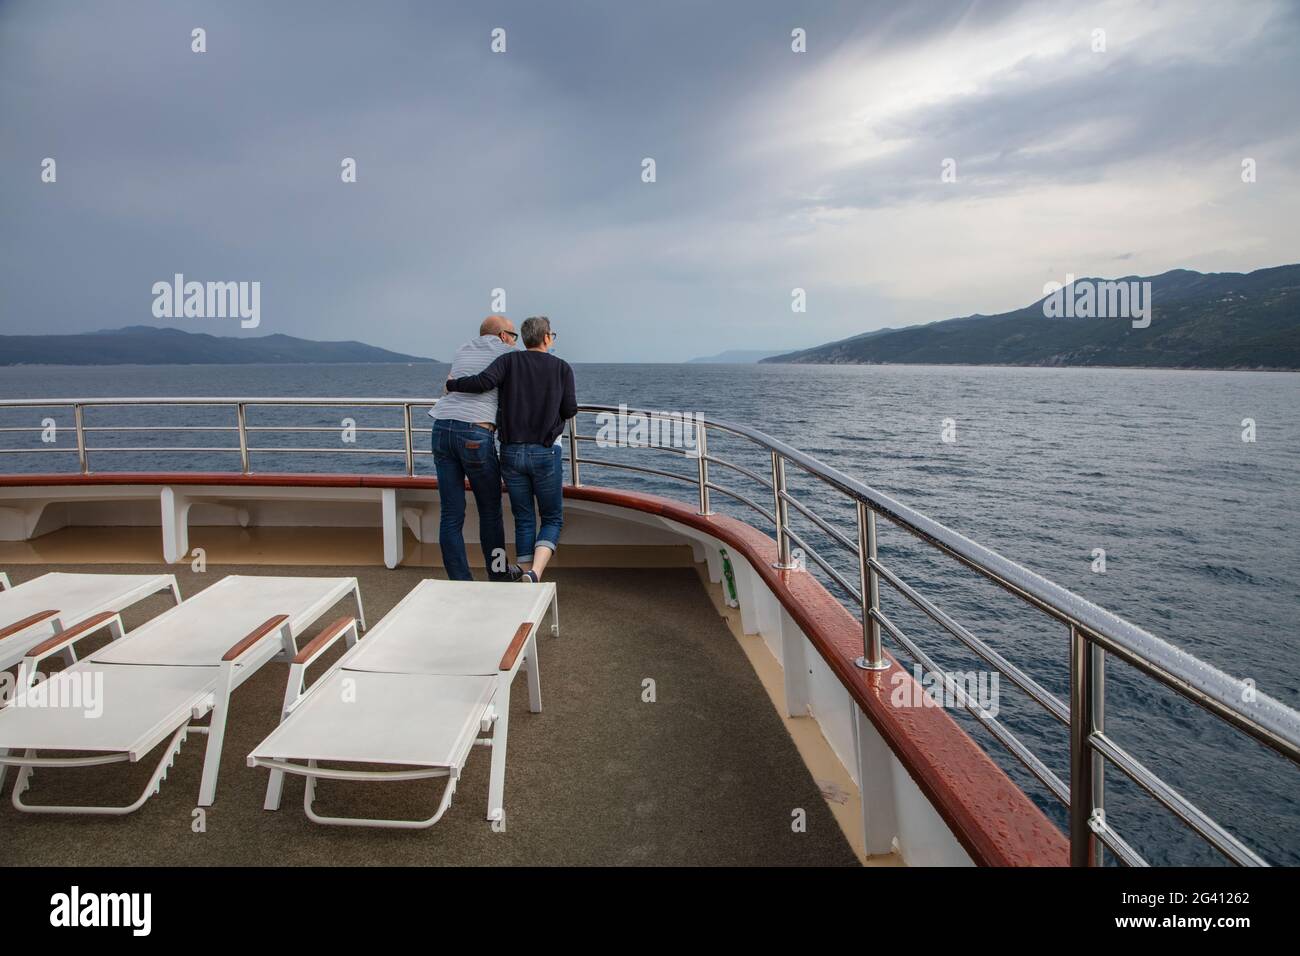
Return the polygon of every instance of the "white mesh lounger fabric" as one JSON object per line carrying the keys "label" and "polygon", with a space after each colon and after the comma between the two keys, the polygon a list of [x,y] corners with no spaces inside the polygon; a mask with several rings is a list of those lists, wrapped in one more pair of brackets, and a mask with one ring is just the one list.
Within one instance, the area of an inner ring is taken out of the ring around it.
{"label": "white mesh lounger fabric", "polygon": [[[427,580],[423,581],[308,689],[303,688],[303,672],[328,646],[320,638],[298,655],[291,673],[281,725],[248,756],[248,764],[271,769],[265,808],[279,808],[284,772],[305,776],[304,809],[311,821],[327,824],[418,829],[434,825],[450,805],[462,768],[475,744],[492,748],[487,818],[498,829],[504,829],[504,781],[511,682],[520,669],[527,671],[530,711],[541,712],[536,632],[549,607],[553,614],[552,634],[559,634],[556,585]],[[317,779],[387,781],[447,777],[447,784],[435,813],[422,821],[319,816],[313,809]],[[322,764],[368,764],[377,769],[343,769]]]}
{"label": "white mesh lounger fabric", "polygon": [[[137,810],[157,789],[190,731],[208,734],[198,803],[208,807],[214,800],[230,693],[271,659],[295,657],[297,636],[340,600],[352,593],[364,628],[360,592],[355,578],[229,576],[123,636],[120,617],[105,611],[29,650],[20,667],[15,699],[0,712],[0,776],[10,765],[20,768],[12,797],[15,808],[29,812],[121,814]],[[170,738],[152,778],[134,804],[117,807],[28,805],[21,800],[36,767],[70,767],[138,760]],[[102,648],[43,682],[32,683],[38,662],[107,625],[114,638]],[[326,629],[357,638],[357,622],[347,617]],[[37,756],[42,751],[73,752],[80,756]],[[208,727],[197,727],[190,722],[212,713]]]}
{"label": "white mesh lounger fabric", "polygon": [[[170,591],[178,604],[181,599],[175,577],[170,574],[109,574],[52,572],[15,586],[9,586],[5,577],[0,595],[0,656],[0,670],[4,670],[19,662],[30,648],[59,632],[78,624],[87,618],[105,611],[121,611],[143,599],[161,591]],[[70,648],[66,655],[69,664],[76,660]]]}

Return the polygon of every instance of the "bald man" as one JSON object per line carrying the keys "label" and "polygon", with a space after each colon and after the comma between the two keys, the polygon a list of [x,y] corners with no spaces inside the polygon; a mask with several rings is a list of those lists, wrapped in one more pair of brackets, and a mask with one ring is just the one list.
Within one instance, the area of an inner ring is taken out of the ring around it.
{"label": "bald man", "polygon": [[[468,479],[479,513],[479,536],[489,580],[511,581],[510,567],[506,557],[502,513],[502,481],[496,446],[497,394],[495,390],[478,394],[445,394],[428,414],[433,418],[432,447],[440,492],[441,510],[439,544],[449,579],[472,581],[463,533],[465,510],[464,482]],[[480,324],[479,335],[458,349],[451,366],[452,377],[480,374],[495,358],[513,350],[517,336],[512,322],[502,315],[490,315]]]}

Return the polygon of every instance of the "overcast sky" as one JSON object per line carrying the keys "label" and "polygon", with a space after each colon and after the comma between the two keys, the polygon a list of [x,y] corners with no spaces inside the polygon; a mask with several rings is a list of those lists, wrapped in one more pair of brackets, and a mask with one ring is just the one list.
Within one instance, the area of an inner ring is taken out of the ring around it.
{"label": "overcast sky", "polygon": [[[796,348],[876,328],[1017,308],[1038,299],[1048,279],[1158,273],[1175,267],[1238,272],[1300,260],[1300,2],[988,3],[680,2],[342,3],[0,2],[0,333],[70,332],[145,323],[241,335],[235,319],[154,319],[152,284],[181,272],[189,280],[261,281],[261,333],[355,340],[444,359],[472,333],[501,287],[512,319],[545,312],[561,333],[560,354],[574,361],[676,361],[732,348]],[[340,181],[343,157],[357,159],[357,183]],[[191,52],[193,28],[206,29],[207,53]],[[792,312],[792,289],[806,289],[807,313]],[[56,159],[57,182],[41,182],[41,162]],[[806,30],[807,53],[791,51],[793,29]],[[1242,160],[1256,160],[1257,182],[1242,183]],[[493,28],[505,29],[506,53],[491,52]],[[657,182],[642,182],[644,158],[655,159]],[[946,158],[955,160],[957,182],[940,181]]]}

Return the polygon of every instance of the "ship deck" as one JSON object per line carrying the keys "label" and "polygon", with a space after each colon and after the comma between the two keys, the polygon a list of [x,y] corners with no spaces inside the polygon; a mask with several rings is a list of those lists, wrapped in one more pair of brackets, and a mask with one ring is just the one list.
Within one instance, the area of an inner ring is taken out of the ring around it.
{"label": "ship deck", "polygon": [[[268,772],[247,767],[243,757],[278,724],[287,664],[269,663],[234,693],[216,802],[197,825],[195,808],[204,738],[191,735],[156,797],[125,818],[20,814],[10,805],[11,771],[0,806],[0,861],[9,865],[850,865],[861,862],[841,828],[844,793],[833,779],[816,779],[807,746],[774,707],[761,673],[718,602],[691,566],[618,567],[606,566],[556,568],[562,634],[539,638],[544,712],[529,714],[526,693],[513,693],[506,786],[507,830],[495,833],[484,819],[489,759],[483,750],[472,754],[449,812],[429,831],[396,831],[318,826],[302,814],[303,778],[287,777],[282,808],[276,813],[261,809]],[[152,568],[176,574],[185,597],[229,574],[356,574],[372,625],[423,577],[444,577],[441,568],[212,564],[201,574],[184,565],[139,562],[90,564],[6,563],[14,584],[50,570],[143,571]],[[34,803],[130,803],[148,780],[155,754],[136,763],[36,773],[25,799]],[[317,810],[338,815],[426,817],[441,793],[442,780],[401,783],[320,783]],[[170,606],[169,599],[156,595],[123,614],[129,629]],[[336,614],[353,612],[350,597],[299,639],[302,644]],[[313,667],[313,677],[341,652],[341,644]],[[654,680],[655,702],[642,700],[645,680]],[[803,833],[792,827],[798,809],[807,815]],[[894,854],[869,861],[897,864]]]}

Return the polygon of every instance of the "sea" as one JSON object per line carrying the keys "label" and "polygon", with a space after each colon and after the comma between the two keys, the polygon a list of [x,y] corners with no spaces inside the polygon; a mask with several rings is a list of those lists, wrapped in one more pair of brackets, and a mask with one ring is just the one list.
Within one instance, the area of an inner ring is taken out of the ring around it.
{"label": "sea", "polygon": [[[711,417],[744,424],[791,444],[1215,665],[1289,705],[1300,709],[1300,645],[1295,638],[1300,596],[1300,376],[1290,373],[989,367],[576,364],[579,402]],[[1106,733],[1271,863],[1300,865],[1300,770],[1119,661],[1107,662]],[[0,399],[147,396],[399,398],[425,402],[440,393],[446,365],[0,367]],[[882,520],[880,558],[914,587],[1064,700],[1068,700],[1068,633],[1061,625]],[[249,411],[252,468],[261,471],[403,471],[402,418],[390,408],[258,408]],[[232,407],[217,405],[186,410],[98,406],[86,410],[86,426],[182,425],[213,431],[89,431],[89,466],[96,471],[239,468]],[[1107,821],[1153,864],[1219,864],[1223,860],[1114,767],[1106,770]],[[76,470],[70,409],[0,408],[0,431],[1,471]],[[697,500],[688,481],[615,467],[635,463],[684,478],[694,475],[694,461],[665,448],[607,449],[583,443],[582,481]],[[998,718],[1060,777],[1068,782],[1067,729],[1004,679],[997,694]],[[987,666],[882,583],[883,611],[942,666],[967,673]],[[711,479],[740,497],[714,491],[713,506],[772,531],[753,504],[772,510],[771,493],[738,470],[714,465]],[[854,507],[816,479],[791,466],[788,487],[815,514],[854,538]],[[1066,823],[1060,802],[963,711],[953,714],[1054,821]],[[841,545],[792,508],[791,525],[816,554],[853,582],[857,563]],[[709,452],[760,475],[771,474],[768,456],[739,438],[711,431]],[[847,602],[847,594],[805,553],[806,565]],[[285,425],[319,427],[321,432],[276,432]],[[431,457],[419,454],[416,472],[432,472]],[[597,423],[585,415],[580,431],[594,436]],[[417,449],[428,452],[427,432],[417,432]],[[428,427],[423,409],[416,409],[415,428]],[[185,446],[181,453],[158,450],[164,444]]]}

